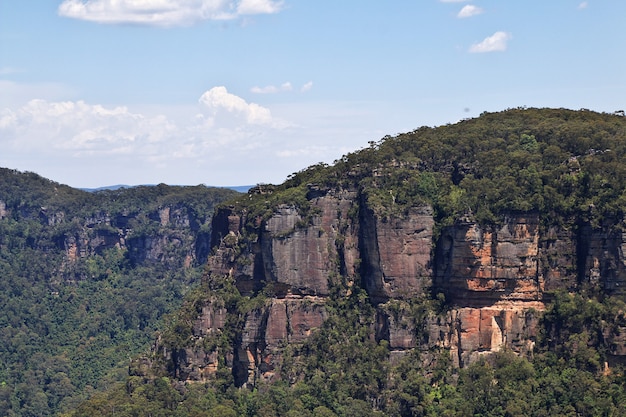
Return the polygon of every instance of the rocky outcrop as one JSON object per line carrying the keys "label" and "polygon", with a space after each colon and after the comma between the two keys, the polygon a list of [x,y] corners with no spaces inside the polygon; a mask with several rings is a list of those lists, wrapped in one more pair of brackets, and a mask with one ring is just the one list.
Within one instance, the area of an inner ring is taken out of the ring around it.
{"label": "rocky outcrop", "polygon": [[[468,216],[441,230],[435,241],[433,209],[427,205],[409,208],[404,214],[380,217],[356,190],[332,189],[324,190],[311,186],[309,194],[310,209],[304,214],[291,205],[280,205],[266,218],[249,218],[249,213],[229,207],[219,210],[213,221],[213,243],[216,249],[209,260],[209,279],[231,278],[242,295],[252,297],[262,292],[270,296],[263,305],[240,315],[240,324],[229,352],[219,352],[217,347],[198,356],[191,351],[184,354],[185,362],[178,365],[190,380],[206,378],[207,370],[216,370],[218,354],[224,355],[238,385],[254,385],[258,381],[280,378],[279,370],[286,345],[303,343],[313,330],[321,326],[328,314],[325,305],[331,294],[348,294],[356,281],[367,292],[376,312],[371,336],[387,342],[391,358],[398,358],[413,349],[420,349],[427,357],[434,348],[448,351],[455,365],[463,368],[485,354],[506,348],[522,354],[531,354],[537,336],[539,319],[550,291],[560,289],[571,290],[583,285],[600,285],[605,291],[617,291],[624,285],[626,261],[624,257],[625,235],[608,225],[602,228],[546,226],[536,212],[509,212],[498,225],[483,226]],[[194,325],[194,340],[199,344],[208,335],[222,332],[224,324],[223,311],[206,306]],[[449,308],[441,313],[416,314],[415,304],[434,297],[438,293],[443,294]],[[625,353],[615,348],[615,356]]]}
{"label": "rocky outcrop", "polygon": [[578,273],[582,281],[601,288],[607,292],[623,294],[626,292],[626,234],[621,227],[616,228],[609,224],[595,229],[588,224],[581,225],[578,240],[579,266]]}
{"label": "rocky outcrop", "polygon": [[53,227],[55,235],[54,239],[59,249],[65,250],[67,263],[94,255],[101,255],[108,250],[114,248],[126,250],[130,261],[136,265],[155,264],[159,263],[168,268],[176,268],[202,264],[206,262],[210,245],[210,234],[200,231],[200,224],[206,219],[197,219],[185,206],[163,206],[153,213],[124,213],[112,216],[106,213],[82,219],[74,218],[72,222],[68,222],[63,212],[49,213],[43,210],[40,215],[45,223]]}
{"label": "rocky outcrop", "polygon": [[501,300],[515,300],[536,301],[541,299],[543,288],[543,278],[539,272],[539,214],[528,214],[524,213],[506,216],[502,226],[482,227],[470,220],[462,220],[452,227],[445,229],[437,246],[437,263],[436,286],[446,292],[454,303],[460,305],[490,305]]}
{"label": "rocky outcrop", "polygon": [[233,364],[236,385],[245,385],[254,386],[259,379],[267,381],[274,379],[281,363],[283,349],[289,344],[300,344],[308,337],[315,328],[320,328],[326,317],[324,301],[314,297],[294,298],[290,297],[283,299],[274,299],[264,308],[254,310],[246,315],[240,342],[235,353],[235,359],[238,363]]}
{"label": "rocky outcrop", "polygon": [[361,231],[360,236],[361,271],[364,287],[375,301],[381,301],[389,299],[406,299],[422,295],[429,290],[432,283],[431,251],[434,225],[433,212],[430,206],[417,207],[410,209],[408,215],[401,218],[378,218],[371,209],[364,205],[359,227]]}
{"label": "rocky outcrop", "polygon": [[358,223],[352,221],[348,214],[355,203],[355,192],[337,191],[326,194],[311,200],[312,209],[316,214],[307,219],[302,218],[294,207],[280,206],[269,219],[260,223],[251,240],[249,236],[242,238],[243,226],[249,219],[228,209],[224,209],[217,213],[213,226],[213,243],[218,246],[216,254],[209,260],[211,275],[233,275],[242,294],[250,294],[264,285],[271,284],[275,293],[280,297],[291,295],[327,296],[329,292],[329,277],[343,275],[348,281],[355,279],[358,267]]}
{"label": "rocky outcrop", "polygon": [[431,318],[426,324],[428,338],[426,345],[430,347],[442,347],[450,350],[451,356],[455,365],[461,367],[465,366],[473,362],[479,357],[487,353],[498,351],[504,348],[525,354],[531,352],[537,335],[537,328],[539,316],[545,307],[541,302],[513,302],[511,303],[497,303],[491,306],[478,308],[467,307],[451,309],[444,317]]}

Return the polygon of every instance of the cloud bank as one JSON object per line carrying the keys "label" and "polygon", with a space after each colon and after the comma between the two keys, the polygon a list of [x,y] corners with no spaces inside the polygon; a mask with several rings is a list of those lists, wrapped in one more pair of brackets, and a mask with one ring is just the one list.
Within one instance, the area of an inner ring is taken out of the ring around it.
{"label": "cloud bank", "polygon": [[283,2],[274,0],[151,0],[65,0],[58,6],[58,14],[61,16],[105,24],[132,24],[167,27],[176,26],[188,26],[202,21],[213,20],[230,20],[249,15],[278,13],[283,8]]}
{"label": "cloud bank", "polygon": [[474,53],[485,53],[490,52],[505,51],[507,48],[507,43],[512,37],[510,33],[499,31],[488,37],[482,41],[478,43],[474,44],[470,47],[469,52]]}
{"label": "cloud bank", "polygon": [[203,93],[199,99],[198,113],[189,115],[189,119],[181,123],[163,115],[147,115],[131,111],[126,107],[110,107],[78,101],[53,102],[41,99],[32,100],[20,108],[0,110],[0,145],[9,153],[34,152],[48,156],[73,157],[119,155],[131,155],[139,160],[154,160],[167,158],[196,157],[209,154],[218,148],[232,145],[242,149],[262,145],[258,141],[263,135],[290,126],[285,122],[273,118],[269,109],[254,103],[248,103],[242,98],[228,92],[224,86],[217,86]]}
{"label": "cloud bank", "polygon": [[[323,102],[294,103],[288,102],[276,104],[270,109],[232,93],[223,86],[215,86],[199,95],[196,103],[172,107],[158,107],[136,108],[95,104],[82,100],[68,101],[40,98],[0,107],[0,166],[36,172],[52,180],[80,187],[94,187],[119,183],[144,184],[163,182],[174,184],[244,185],[259,182],[280,182],[289,174],[320,161],[330,162],[357,148],[365,138],[380,137],[387,131],[382,129],[371,111],[352,102],[336,104]],[[312,83],[303,86],[310,89]]]}

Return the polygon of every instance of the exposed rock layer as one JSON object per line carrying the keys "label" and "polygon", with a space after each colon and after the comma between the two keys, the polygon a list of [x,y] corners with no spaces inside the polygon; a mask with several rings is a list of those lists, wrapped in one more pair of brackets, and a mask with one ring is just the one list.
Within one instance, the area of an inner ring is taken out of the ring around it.
{"label": "exposed rock layer", "polygon": [[[185,361],[174,364],[190,379],[204,379],[207,369],[215,369],[217,354],[225,355],[238,385],[253,384],[260,379],[275,379],[286,344],[303,342],[314,328],[321,326],[327,315],[324,302],[334,290],[346,294],[358,279],[377,310],[373,333],[379,340],[384,339],[396,357],[411,349],[426,350],[437,347],[448,350],[457,366],[464,367],[483,354],[505,348],[524,354],[532,350],[547,291],[558,289],[570,290],[582,284],[596,285],[607,291],[619,291],[626,283],[625,236],[609,225],[599,228],[583,225],[575,229],[542,225],[538,213],[509,213],[499,226],[482,226],[467,218],[443,229],[435,242],[433,210],[430,206],[412,207],[404,216],[377,216],[363,197],[351,190],[329,190],[323,193],[316,189],[310,200],[313,215],[305,218],[294,207],[282,205],[267,219],[248,219],[246,213],[223,208],[215,215],[213,226],[215,251],[209,262],[211,277],[230,276],[242,294],[251,296],[261,289],[271,288],[274,295],[261,307],[244,314],[235,345],[227,352],[209,351],[200,355],[193,349],[185,353]],[[441,292],[451,307],[446,313],[415,318],[407,314],[406,304],[429,298]],[[210,332],[223,332],[224,320],[215,320],[223,313],[208,305],[193,326],[196,345]],[[255,223],[254,233],[248,228]]]}

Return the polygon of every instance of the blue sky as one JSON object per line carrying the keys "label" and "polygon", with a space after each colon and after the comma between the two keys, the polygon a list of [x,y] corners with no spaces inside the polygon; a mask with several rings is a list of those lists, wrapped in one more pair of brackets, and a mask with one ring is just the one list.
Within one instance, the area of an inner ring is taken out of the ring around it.
{"label": "blue sky", "polygon": [[33,172],[75,187],[94,187],[115,184],[171,184],[244,185],[282,182],[288,175],[317,162],[331,163],[346,153],[367,146],[368,142],[423,126],[435,126],[511,107],[560,107],[611,112],[626,108],[626,2],[622,0],[477,1],[409,0],[390,1],[218,0],[0,0],[0,166]]}

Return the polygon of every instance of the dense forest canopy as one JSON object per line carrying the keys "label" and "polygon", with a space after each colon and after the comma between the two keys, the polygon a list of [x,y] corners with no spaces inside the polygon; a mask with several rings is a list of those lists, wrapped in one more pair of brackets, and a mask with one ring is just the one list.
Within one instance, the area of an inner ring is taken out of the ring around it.
{"label": "dense forest canopy", "polygon": [[[38,175],[1,168],[0,173],[0,414],[8,416],[39,416],[52,415],[81,401],[93,392],[125,378],[130,357],[146,350],[163,315],[174,310],[179,305],[184,293],[198,283],[207,256],[185,265],[185,259],[198,236],[210,235],[210,220],[214,205],[238,194],[229,190],[203,187],[172,187],[164,185],[88,193],[43,178]],[[196,223],[189,225],[171,223],[164,225],[157,213],[166,206]],[[158,250],[163,259],[148,262],[142,255],[147,241],[153,238],[168,243]]]}
{"label": "dense forest canopy", "polygon": [[[626,166],[623,162],[626,150],[626,118],[616,114],[602,114],[586,110],[518,108],[495,113],[483,113],[479,118],[463,120],[457,123],[433,128],[424,126],[412,132],[386,137],[364,149],[346,155],[330,166],[321,163],[294,174],[284,183],[274,188],[279,193],[276,199],[306,206],[305,191],[307,185],[360,187],[383,213],[398,212],[416,203],[426,202],[434,205],[439,220],[446,223],[470,212],[479,222],[497,222],[500,215],[510,210],[537,211],[559,218],[590,212],[595,220],[600,221],[606,216],[622,216],[626,200]],[[268,200],[265,195],[257,200]]]}

